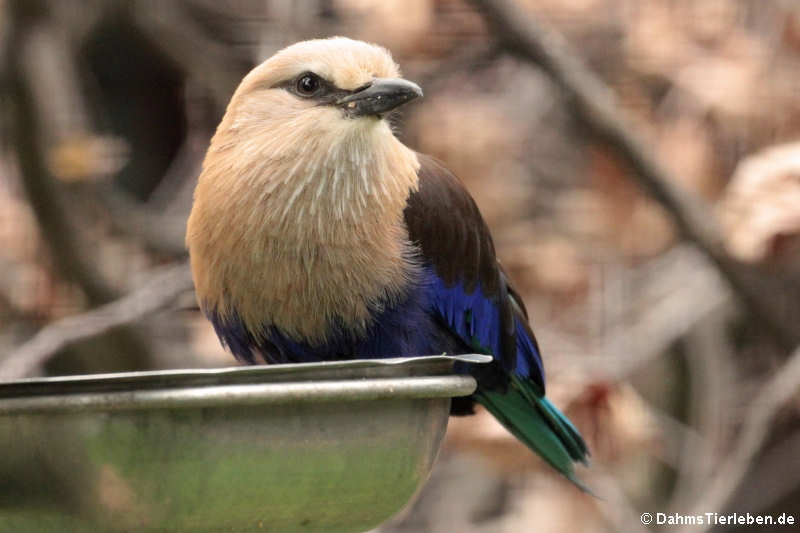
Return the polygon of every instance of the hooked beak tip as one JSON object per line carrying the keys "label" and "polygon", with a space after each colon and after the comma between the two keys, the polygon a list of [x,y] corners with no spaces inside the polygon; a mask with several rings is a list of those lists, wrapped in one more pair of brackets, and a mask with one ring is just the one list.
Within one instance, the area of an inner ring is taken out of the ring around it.
{"label": "hooked beak tip", "polygon": [[423,95],[422,89],[416,84],[407,80],[391,78],[376,78],[367,86],[340,99],[337,103],[351,116],[363,116],[368,115],[379,116]]}

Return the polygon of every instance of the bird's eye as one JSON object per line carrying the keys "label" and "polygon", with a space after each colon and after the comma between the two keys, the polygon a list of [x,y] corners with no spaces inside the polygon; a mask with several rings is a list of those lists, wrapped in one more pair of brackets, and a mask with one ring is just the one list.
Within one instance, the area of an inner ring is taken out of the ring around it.
{"label": "bird's eye", "polygon": [[305,96],[310,96],[316,93],[319,88],[320,88],[321,84],[320,78],[313,74],[307,73],[309,74],[304,74],[297,79],[296,85],[296,89],[299,94]]}

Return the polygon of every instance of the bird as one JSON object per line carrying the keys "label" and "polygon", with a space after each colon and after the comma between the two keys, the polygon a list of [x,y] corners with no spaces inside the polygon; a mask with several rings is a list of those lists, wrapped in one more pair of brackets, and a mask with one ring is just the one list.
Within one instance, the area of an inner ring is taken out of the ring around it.
{"label": "bird", "polygon": [[451,415],[470,415],[479,403],[517,438],[573,483],[585,489],[574,468],[577,463],[588,464],[589,449],[574,424],[545,397],[545,375],[538,342],[529,324],[527,308],[497,258],[491,234],[473,198],[459,179],[437,160],[405,146],[396,136],[390,120],[399,107],[422,96],[421,87],[403,78],[388,49],[342,36],[298,42],[282,49],[249,72],[236,89],[209,146],[196,186],[186,237],[198,302],[222,343],[240,361],[252,364],[304,363],[337,360],[479,353],[493,356],[489,364],[456,367],[475,376],[478,388],[470,397],[453,399]]}

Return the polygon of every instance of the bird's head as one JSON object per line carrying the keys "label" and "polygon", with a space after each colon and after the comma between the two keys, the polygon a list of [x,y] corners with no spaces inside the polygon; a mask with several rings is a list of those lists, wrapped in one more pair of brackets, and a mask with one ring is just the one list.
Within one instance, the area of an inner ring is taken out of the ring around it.
{"label": "bird's head", "polygon": [[378,46],[341,37],[300,42],[281,50],[251,71],[243,80],[233,96],[219,130],[210,150],[224,149],[232,143],[258,146],[262,156],[279,155],[284,161],[301,148],[306,159],[311,148],[334,150],[338,146],[356,140],[365,145],[391,131],[384,119],[390,111],[422,95],[421,89],[414,83],[401,78],[398,67],[387,50]]}
{"label": "bird's head", "polygon": [[[251,71],[237,89],[211,143],[200,180],[224,180],[229,193],[236,187],[246,186],[249,195],[260,192],[274,200],[272,207],[288,212],[295,206],[295,199],[307,189],[331,187],[330,193],[345,189],[348,180],[360,181],[362,193],[370,193],[370,182],[384,189],[387,179],[417,169],[416,156],[395,138],[386,116],[391,111],[423,94],[415,83],[401,79],[398,67],[387,50],[378,46],[341,37],[300,42],[281,50]],[[332,200],[340,201],[333,193]]]}
{"label": "bird's head", "polygon": [[[398,67],[386,49],[345,37],[299,42],[280,51],[252,70],[239,85],[211,142],[195,192],[195,201],[186,231],[198,295],[208,308],[222,311],[234,308],[252,328],[257,323],[279,323],[279,318],[264,317],[265,309],[282,316],[292,315],[275,302],[299,302],[303,293],[316,302],[336,291],[311,288],[312,280],[337,280],[346,264],[348,281],[339,282],[340,295],[362,295],[349,306],[340,299],[319,315],[328,321],[334,310],[352,322],[365,319],[361,300],[377,300],[387,293],[397,293],[405,282],[405,260],[409,246],[402,215],[409,193],[418,187],[418,157],[395,137],[385,114],[423,94],[417,84],[401,79]],[[373,272],[381,272],[381,282],[371,281]],[[301,328],[281,323],[287,332]],[[303,309],[321,306],[303,301]],[[298,290],[299,283],[309,284],[306,291]],[[297,271],[306,271],[308,276],[298,278]]]}

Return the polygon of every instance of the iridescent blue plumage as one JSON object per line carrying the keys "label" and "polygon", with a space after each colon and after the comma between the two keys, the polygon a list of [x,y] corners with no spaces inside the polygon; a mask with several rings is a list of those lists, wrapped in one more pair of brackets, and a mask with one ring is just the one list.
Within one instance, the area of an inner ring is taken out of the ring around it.
{"label": "iridescent blue plumage", "polygon": [[[269,363],[311,362],[341,359],[366,358],[378,358],[445,353],[452,355],[477,352],[491,355],[501,352],[501,326],[498,305],[485,295],[479,284],[469,293],[461,282],[449,288],[430,265],[420,269],[421,275],[412,285],[405,298],[395,302],[386,302],[380,311],[376,312],[365,336],[355,337],[345,326],[339,325],[332,327],[325,343],[314,345],[290,339],[272,326],[265,326],[259,334],[250,333],[235,312],[225,318],[212,311],[207,313],[219,337],[237,358],[248,363],[255,363],[254,354],[262,355]],[[527,336],[520,323],[517,328],[517,354],[515,370],[519,376],[543,383],[543,367],[535,342]]]}
{"label": "iridescent blue plumage", "polygon": [[[434,273],[429,296],[434,313],[443,318],[448,329],[456,334],[471,351],[499,356],[503,350],[501,332],[503,328],[499,303],[481,289],[479,281],[471,292],[466,288],[464,283],[460,281],[450,286],[441,278]],[[528,336],[519,319],[515,319],[516,347],[515,359],[512,365],[508,365],[507,370],[514,370],[519,376],[531,379],[544,388],[544,371],[542,361],[535,340]]]}
{"label": "iridescent blue plumage", "polygon": [[355,336],[345,325],[337,324],[330,328],[325,343],[311,345],[305,342],[293,340],[274,327],[267,325],[257,334],[250,333],[235,312],[231,316],[223,317],[212,311],[208,313],[218,335],[223,342],[239,360],[250,363],[255,362],[254,354],[262,356],[270,363],[311,362],[342,359],[365,358],[384,358],[401,356],[445,353],[454,354],[468,353],[475,351],[447,327],[437,312],[437,307],[443,299],[436,296],[442,285],[431,268],[424,268],[402,300],[384,302],[381,309],[374,313],[372,322],[363,336]]}
{"label": "iridescent blue plumage", "polygon": [[421,270],[421,275],[410,285],[405,297],[397,301],[385,301],[380,309],[374,312],[372,322],[363,336],[357,336],[343,324],[336,324],[331,327],[324,343],[311,345],[305,342],[293,340],[274,327],[267,325],[257,334],[250,334],[236,314],[225,318],[211,311],[209,317],[222,341],[241,361],[254,363],[254,351],[272,363],[305,362],[360,358],[379,358],[442,353],[454,354],[471,352],[470,348],[446,328],[435,311],[436,299],[434,295],[438,284],[431,268]]}

